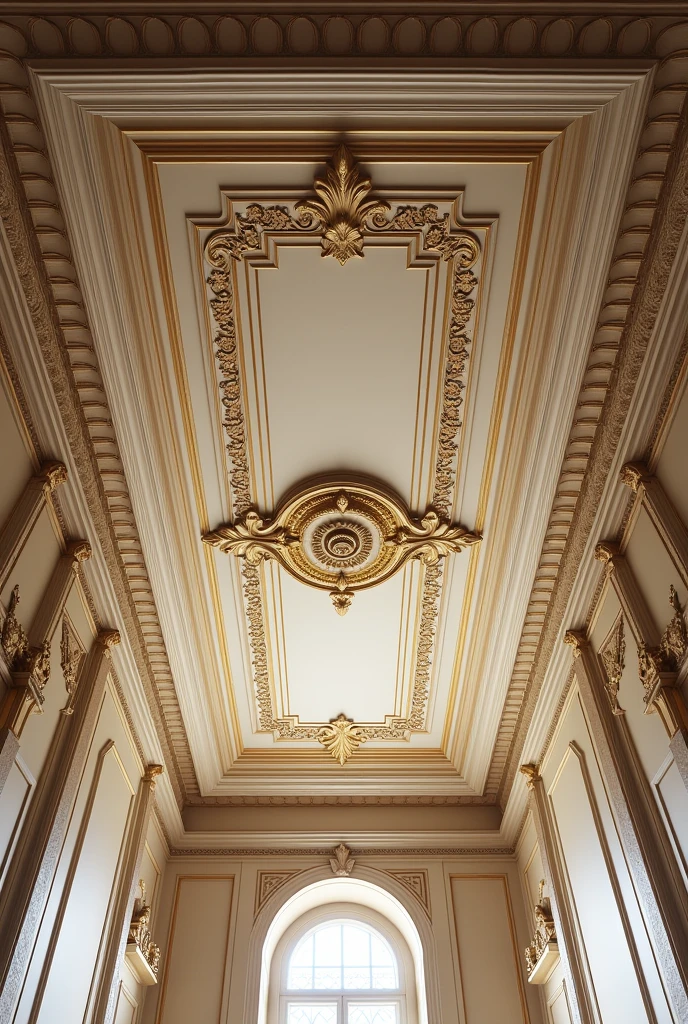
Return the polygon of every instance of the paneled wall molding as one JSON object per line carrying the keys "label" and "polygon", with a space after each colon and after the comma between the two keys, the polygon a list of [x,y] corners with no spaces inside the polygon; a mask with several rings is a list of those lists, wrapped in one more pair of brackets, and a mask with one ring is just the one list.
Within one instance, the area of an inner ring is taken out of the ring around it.
{"label": "paneled wall molding", "polygon": [[658,478],[652,474],[644,463],[632,462],[624,466],[621,473],[621,480],[639,495],[640,500],[669,554],[684,585],[688,588],[688,530],[671,502]]}
{"label": "paneled wall molding", "polygon": [[[686,653],[688,642],[684,617],[674,587],[669,587],[670,606],[674,614],[661,634],[632,569],[617,545],[604,541],[595,548],[595,557],[606,564],[608,574],[638,647],[638,671],[645,693],[646,713],[658,712],[669,739],[677,746],[685,746],[688,733],[688,710],[678,685],[679,677],[677,670]],[[684,781],[688,787],[688,778],[683,774]]]}
{"label": "paneled wall molding", "polygon": [[[91,554],[90,546],[84,541],[73,541],[68,544],[66,553],[59,559],[30,629],[26,632],[18,619],[16,611],[19,600],[19,587],[14,588],[2,628],[2,649],[10,671],[10,682],[0,709],[0,726],[3,730],[3,752],[0,756],[0,794],[6,781],[12,763],[9,759],[9,749],[18,749],[20,736],[33,711],[43,712],[44,690],[50,675],[51,641],[64,610],[74,580],[76,567]],[[15,737],[16,743],[9,739],[10,732]]]}
{"label": "paneled wall molding", "polygon": [[41,712],[44,701],[43,691],[50,675],[50,641],[45,639],[41,645],[31,645],[28,634],[21,623],[17,610],[20,600],[19,586],[15,585],[12,590],[2,627],[1,647],[7,673],[7,688],[0,709],[0,726],[9,730],[19,739],[30,714],[34,711]]}
{"label": "paneled wall molding", "polygon": [[67,471],[63,463],[52,461],[43,464],[38,474],[30,478],[0,533],[0,590],[3,589],[25,544],[45,506],[51,492],[67,480]]}
{"label": "paneled wall molding", "polygon": [[47,759],[11,861],[0,901],[0,1020],[10,1020],[26,973],[65,837],[98,719],[110,668],[110,649],[121,641],[118,631],[101,631],[93,643],[85,665],[71,716],[60,716]]}
{"label": "paneled wall molding", "polygon": [[154,795],[157,778],[165,771],[161,764],[149,764],[140,781],[132,817],[128,830],[122,866],[116,884],[118,892],[115,909],[108,928],[104,956],[100,973],[91,1024],[112,1024],[116,1012],[121,968],[123,963],[136,892],[139,882],[141,863],[149,823],[154,804]]}
{"label": "paneled wall molding", "polygon": [[551,909],[559,944],[559,951],[569,997],[572,1024],[596,1024],[597,1019],[589,996],[590,986],[575,926],[575,916],[569,895],[552,825],[544,784],[539,772],[539,766],[533,763],[521,765],[520,771],[525,777],[530,796],[530,806],[542,861],[545,880],[550,896]]}
{"label": "paneled wall molding", "polygon": [[660,811],[640,762],[624,716],[615,715],[608,700],[602,664],[583,633],[571,630],[565,634],[564,642],[571,646],[581,700],[589,723],[626,860],[656,953],[658,962],[677,1020],[688,1020],[688,964],[683,953],[688,947],[688,895]]}
{"label": "paneled wall molding", "polygon": [[54,634],[62,617],[67,600],[76,576],[77,569],[80,564],[91,557],[91,547],[85,540],[74,540],[67,543],[66,552],[59,558],[37,612],[29,630],[29,642],[38,648],[46,642],[51,642]]}

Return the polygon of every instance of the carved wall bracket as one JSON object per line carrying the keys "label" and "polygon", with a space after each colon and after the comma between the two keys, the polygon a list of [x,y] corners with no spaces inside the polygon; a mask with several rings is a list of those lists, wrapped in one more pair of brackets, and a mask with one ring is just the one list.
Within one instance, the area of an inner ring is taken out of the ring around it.
{"label": "carved wall bracket", "polygon": [[43,692],[50,676],[50,662],[51,646],[48,640],[38,647],[30,645],[27,633],[17,617],[16,610],[20,600],[19,588],[17,584],[12,590],[0,637],[0,641],[12,681],[11,686],[5,698],[0,715],[0,726],[10,727],[16,736],[20,735],[29,714],[33,711],[41,713],[45,698]]}
{"label": "carved wall bracket", "polygon": [[311,486],[280,505],[272,519],[263,518],[253,509],[232,523],[202,536],[204,542],[245,560],[249,565],[258,566],[263,559],[274,559],[295,578],[308,585],[328,591],[339,614],[345,614],[357,590],[367,589],[388,579],[412,559],[419,559],[426,567],[434,567],[442,559],[478,543],[481,538],[462,527],[442,520],[432,508],[419,520],[412,517],[398,497],[371,485],[346,480]]}
{"label": "carved wall bracket", "polygon": [[[146,889],[144,880],[140,879],[139,884],[141,895],[135,899],[127,940],[126,951],[127,959],[132,966],[139,980],[144,984],[155,983],[159,968],[160,956],[160,949],[151,939],[149,927],[151,911],[150,905],[146,901]],[[152,977],[145,977],[148,972]]]}
{"label": "carved wall bracket", "polygon": [[544,878],[539,885],[538,902],[534,908],[535,930],[531,943],[525,950],[526,962],[529,982],[533,984],[544,984],[559,958],[559,950],[557,940],[556,930],[549,898],[543,895],[545,884]]}

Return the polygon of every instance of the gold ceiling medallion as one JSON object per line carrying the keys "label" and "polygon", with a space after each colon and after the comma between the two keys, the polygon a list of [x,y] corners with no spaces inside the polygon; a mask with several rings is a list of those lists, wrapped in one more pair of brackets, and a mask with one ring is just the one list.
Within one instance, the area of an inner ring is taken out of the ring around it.
{"label": "gold ceiling medallion", "polygon": [[295,204],[296,211],[310,214],[320,221],[322,228],[322,256],[331,255],[343,266],[351,257],[363,257],[363,232],[367,219],[376,216],[380,217],[390,210],[389,204],[384,201],[368,198],[372,188],[371,179],[362,176],[348,149],[342,144],[337,150],[327,167],[324,178],[316,178],[313,186],[318,198],[300,201]]}
{"label": "gold ceiling medallion", "polygon": [[418,559],[427,567],[435,567],[441,559],[479,542],[479,536],[441,518],[430,508],[420,520],[412,518],[399,498],[380,488],[366,483],[339,480],[334,483],[316,483],[281,504],[272,519],[264,519],[253,509],[233,522],[203,536],[204,541],[257,567],[264,559],[274,559],[295,578],[310,586],[328,591],[337,612],[342,615],[348,611],[356,591],[377,585],[390,578],[409,560]]}
{"label": "gold ceiling medallion", "polygon": [[348,720],[344,714],[340,714],[337,718],[332,720],[330,724],[321,728],[317,738],[339,764],[343,766],[361,743],[366,741],[367,737],[363,729],[354,725],[353,720]]}

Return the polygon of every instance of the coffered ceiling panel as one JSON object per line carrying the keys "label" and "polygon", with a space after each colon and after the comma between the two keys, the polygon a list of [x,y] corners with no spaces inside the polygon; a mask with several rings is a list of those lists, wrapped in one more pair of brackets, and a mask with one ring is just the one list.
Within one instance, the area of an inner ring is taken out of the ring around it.
{"label": "coffered ceiling panel", "polygon": [[[452,113],[448,99],[433,110],[423,86],[408,82],[409,130],[387,116],[378,75],[367,106],[334,131],[325,93],[305,81],[294,109],[276,87],[271,124],[246,130],[253,100],[249,87],[232,112],[214,112],[200,130],[176,84],[141,98],[124,71],[120,94],[94,74],[77,82],[39,68],[37,81],[88,302],[120,450],[173,676],[183,728],[175,741],[191,749],[202,799],[253,793],[439,793],[481,799],[571,423],[595,321],[594,302],[605,280],[624,182],[618,167],[629,167],[642,100],[634,75],[581,79],[573,110],[562,87],[540,105],[536,76],[511,104],[506,77],[485,98],[485,119],[476,127],[481,88],[457,80],[454,95],[471,94],[470,124]],[[200,118],[206,89],[217,101],[219,77],[196,82],[195,104]],[[341,111],[365,82],[341,83]],[[88,187],[74,189],[72,169],[78,164]],[[270,88],[260,81],[260,110]]]}

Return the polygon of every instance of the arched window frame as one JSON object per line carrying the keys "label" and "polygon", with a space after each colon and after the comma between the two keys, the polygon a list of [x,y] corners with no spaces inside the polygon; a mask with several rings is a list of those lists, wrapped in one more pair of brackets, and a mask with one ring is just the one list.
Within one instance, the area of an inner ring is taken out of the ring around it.
{"label": "arched window frame", "polygon": [[[324,1002],[337,1000],[343,1010],[348,1002],[398,1002],[400,1024],[418,1024],[414,960],[406,941],[394,924],[379,912],[363,905],[347,902],[328,904],[308,911],[291,924],[279,940],[271,962],[268,998],[268,1024],[285,1024],[287,1002]],[[287,990],[287,975],[290,957],[303,937],[327,922],[349,921],[362,924],[378,932],[389,945],[396,959],[399,977],[399,987],[395,990],[365,990],[361,992],[348,991],[308,990]],[[341,1013],[339,1024],[347,1024],[346,1017]]]}

